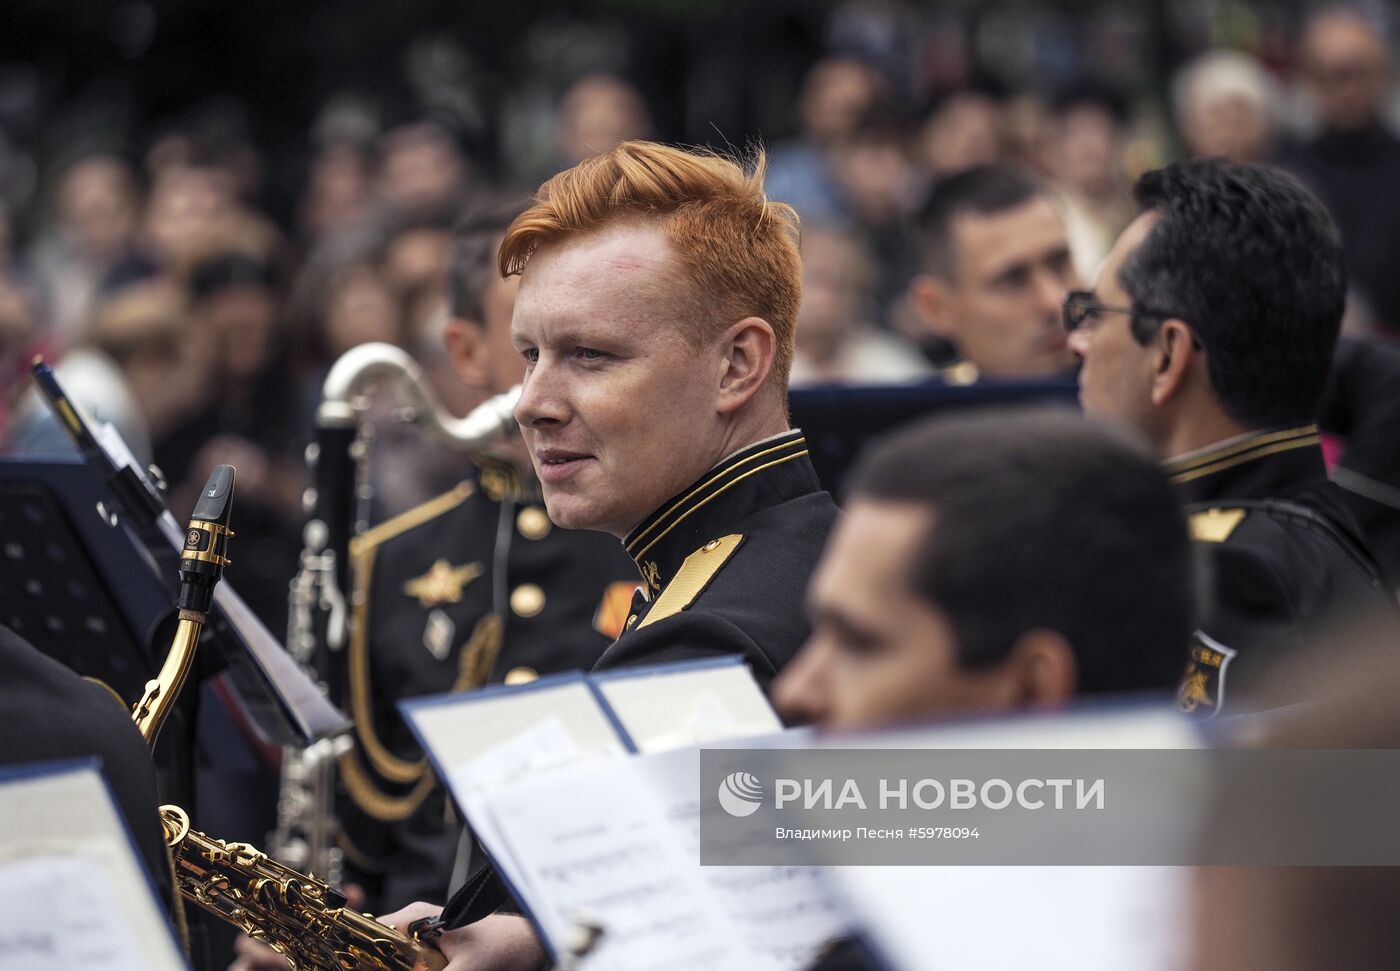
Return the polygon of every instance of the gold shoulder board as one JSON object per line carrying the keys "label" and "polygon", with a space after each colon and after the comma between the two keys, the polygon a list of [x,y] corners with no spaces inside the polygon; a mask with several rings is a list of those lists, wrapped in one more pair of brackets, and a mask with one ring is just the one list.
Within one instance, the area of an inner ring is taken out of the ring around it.
{"label": "gold shoulder board", "polygon": [[660,593],[655,603],[637,629],[678,613],[687,608],[706,587],[744,541],[743,534],[731,534],[710,541],[687,557],[674,577]]}
{"label": "gold shoulder board", "polygon": [[1203,511],[1192,513],[1189,518],[1189,527],[1192,538],[1198,541],[1216,543],[1225,542],[1247,515],[1247,510],[1240,508],[1225,509],[1219,508],[1212,508]]}

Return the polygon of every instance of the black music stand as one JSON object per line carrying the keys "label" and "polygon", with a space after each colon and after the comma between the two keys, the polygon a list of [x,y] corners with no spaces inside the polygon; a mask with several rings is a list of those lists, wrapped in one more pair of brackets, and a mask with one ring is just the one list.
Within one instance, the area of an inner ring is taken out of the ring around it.
{"label": "black music stand", "polygon": [[103,517],[114,506],[111,496],[91,477],[81,461],[0,459],[0,620],[46,654],[83,675],[94,677],[111,686],[130,705],[164,660],[157,638],[159,629],[174,610],[167,588],[158,582],[148,559],[122,529],[112,527]]}
{"label": "black music stand", "polygon": [[957,386],[935,382],[907,385],[834,385],[797,388],[788,393],[792,427],[803,430],[813,464],[821,483],[839,503],[843,498],[846,474],[868,442],[921,417],[989,407],[1019,405],[1042,405],[1075,406],[1078,385],[1072,378],[1057,381],[1019,382],[986,381],[971,385]]}

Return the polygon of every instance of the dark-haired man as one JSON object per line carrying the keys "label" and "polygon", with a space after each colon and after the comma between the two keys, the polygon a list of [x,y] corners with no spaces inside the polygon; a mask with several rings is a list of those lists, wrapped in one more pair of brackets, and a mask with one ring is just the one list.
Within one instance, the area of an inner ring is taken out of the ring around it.
{"label": "dark-haired man", "polygon": [[1190,507],[1192,534],[1212,551],[1214,605],[1207,611],[1179,697],[1184,709],[1213,714],[1227,701],[1233,710],[1264,704],[1247,696],[1277,659],[1301,649],[1317,650],[1333,627],[1395,606],[1334,485],[1328,482],[1314,422],[1339,328],[1346,288],[1339,234],[1321,204],[1292,177],[1267,167],[1192,160],[1149,173],[1134,188],[1142,213],[1122,235],[1100,271],[1094,292],[1071,295],[1065,306],[1072,347],[1085,360],[1080,375],[1081,400],[1087,412],[1128,423],[1148,435]]}
{"label": "dark-haired man", "polygon": [[939,182],[919,215],[916,229],[922,271],[910,284],[910,301],[928,333],[955,346],[960,362],[944,373],[954,383],[967,383],[978,378],[1017,379],[1065,376],[1075,364],[1060,324],[1060,306],[1066,293],[1078,285],[1064,220],[1045,188],[1011,167],[992,165],[975,167]]}
{"label": "dark-haired man", "polygon": [[1166,477],[1148,454],[1068,411],[1039,410],[935,420],[892,436],[867,457],[855,472],[850,502],[807,592],[814,634],[775,684],[774,699],[785,715],[835,730],[865,729],[957,712],[1059,707],[1077,695],[1135,692],[1170,696],[1187,655],[1192,613],[1189,542],[1185,522]]}

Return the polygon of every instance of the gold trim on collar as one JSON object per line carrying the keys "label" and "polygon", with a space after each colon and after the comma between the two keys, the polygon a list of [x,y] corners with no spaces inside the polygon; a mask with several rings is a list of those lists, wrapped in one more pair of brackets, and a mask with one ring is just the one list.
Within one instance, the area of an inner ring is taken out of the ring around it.
{"label": "gold trim on collar", "polygon": [[1243,440],[1190,455],[1168,460],[1163,465],[1172,476],[1191,471],[1203,466],[1213,465],[1229,457],[1271,444],[1305,436],[1316,436],[1319,431],[1316,423],[1249,436]]}
{"label": "gold trim on collar", "polygon": [[[654,518],[649,524],[626,542],[626,549],[637,560],[646,552],[632,553],[633,549],[654,530],[658,528],[672,515],[683,508],[687,502],[726,476],[743,468],[757,460],[786,448],[802,446],[804,450],[801,454],[806,454],[804,437],[798,429],[785,433],[784,440],[712,471],[697,486],[684,496],[674,501]],[[692,509],[682,513],[681,519],[690,514]],[[766,468],[779,463],[771,462],[761,467]],[[654,544],[654,539],[645,549]]]}
{"label": "gold trim on collar", "polygon": [[1188,470],[1171,474],[1171,480],[1178,484],[1185,483],[1270,455],[1320,444],[1320,436],[1315,433],[1304,438],[1292,441],[1284,441],[1240,453],[1234,456]]}
{"label": "gold trim on collar", "polygon": [[638,560],[687,518],[744,480],[762,471],[810,454],[804,447],[802,450],[767,463],[751,470],[727,483],[712,494],[683,513],[665,530],[634,555],[634,559]]}

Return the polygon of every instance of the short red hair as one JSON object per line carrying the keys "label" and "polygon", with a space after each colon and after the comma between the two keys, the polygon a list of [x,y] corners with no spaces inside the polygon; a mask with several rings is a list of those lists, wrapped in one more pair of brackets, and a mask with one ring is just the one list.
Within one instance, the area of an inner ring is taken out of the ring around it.
{"label": "short red hair", "polygon": [[785,389],[792,361],[801,282],[797,213],[787,204],[769,201],[763,191],[765,156],[760,150],[748,170],[737,160],[711,152],[695,152],[647,141],[628,141],[610,151],[594,155],[543,183],[533,205],[511,223],[498,254],[502,276],[520,274],[538,247],[638,218],[657,219],[689,278],[695,343],[703,343],[745,317],[758,316],[769,323],[775,335],[773,378]]}

